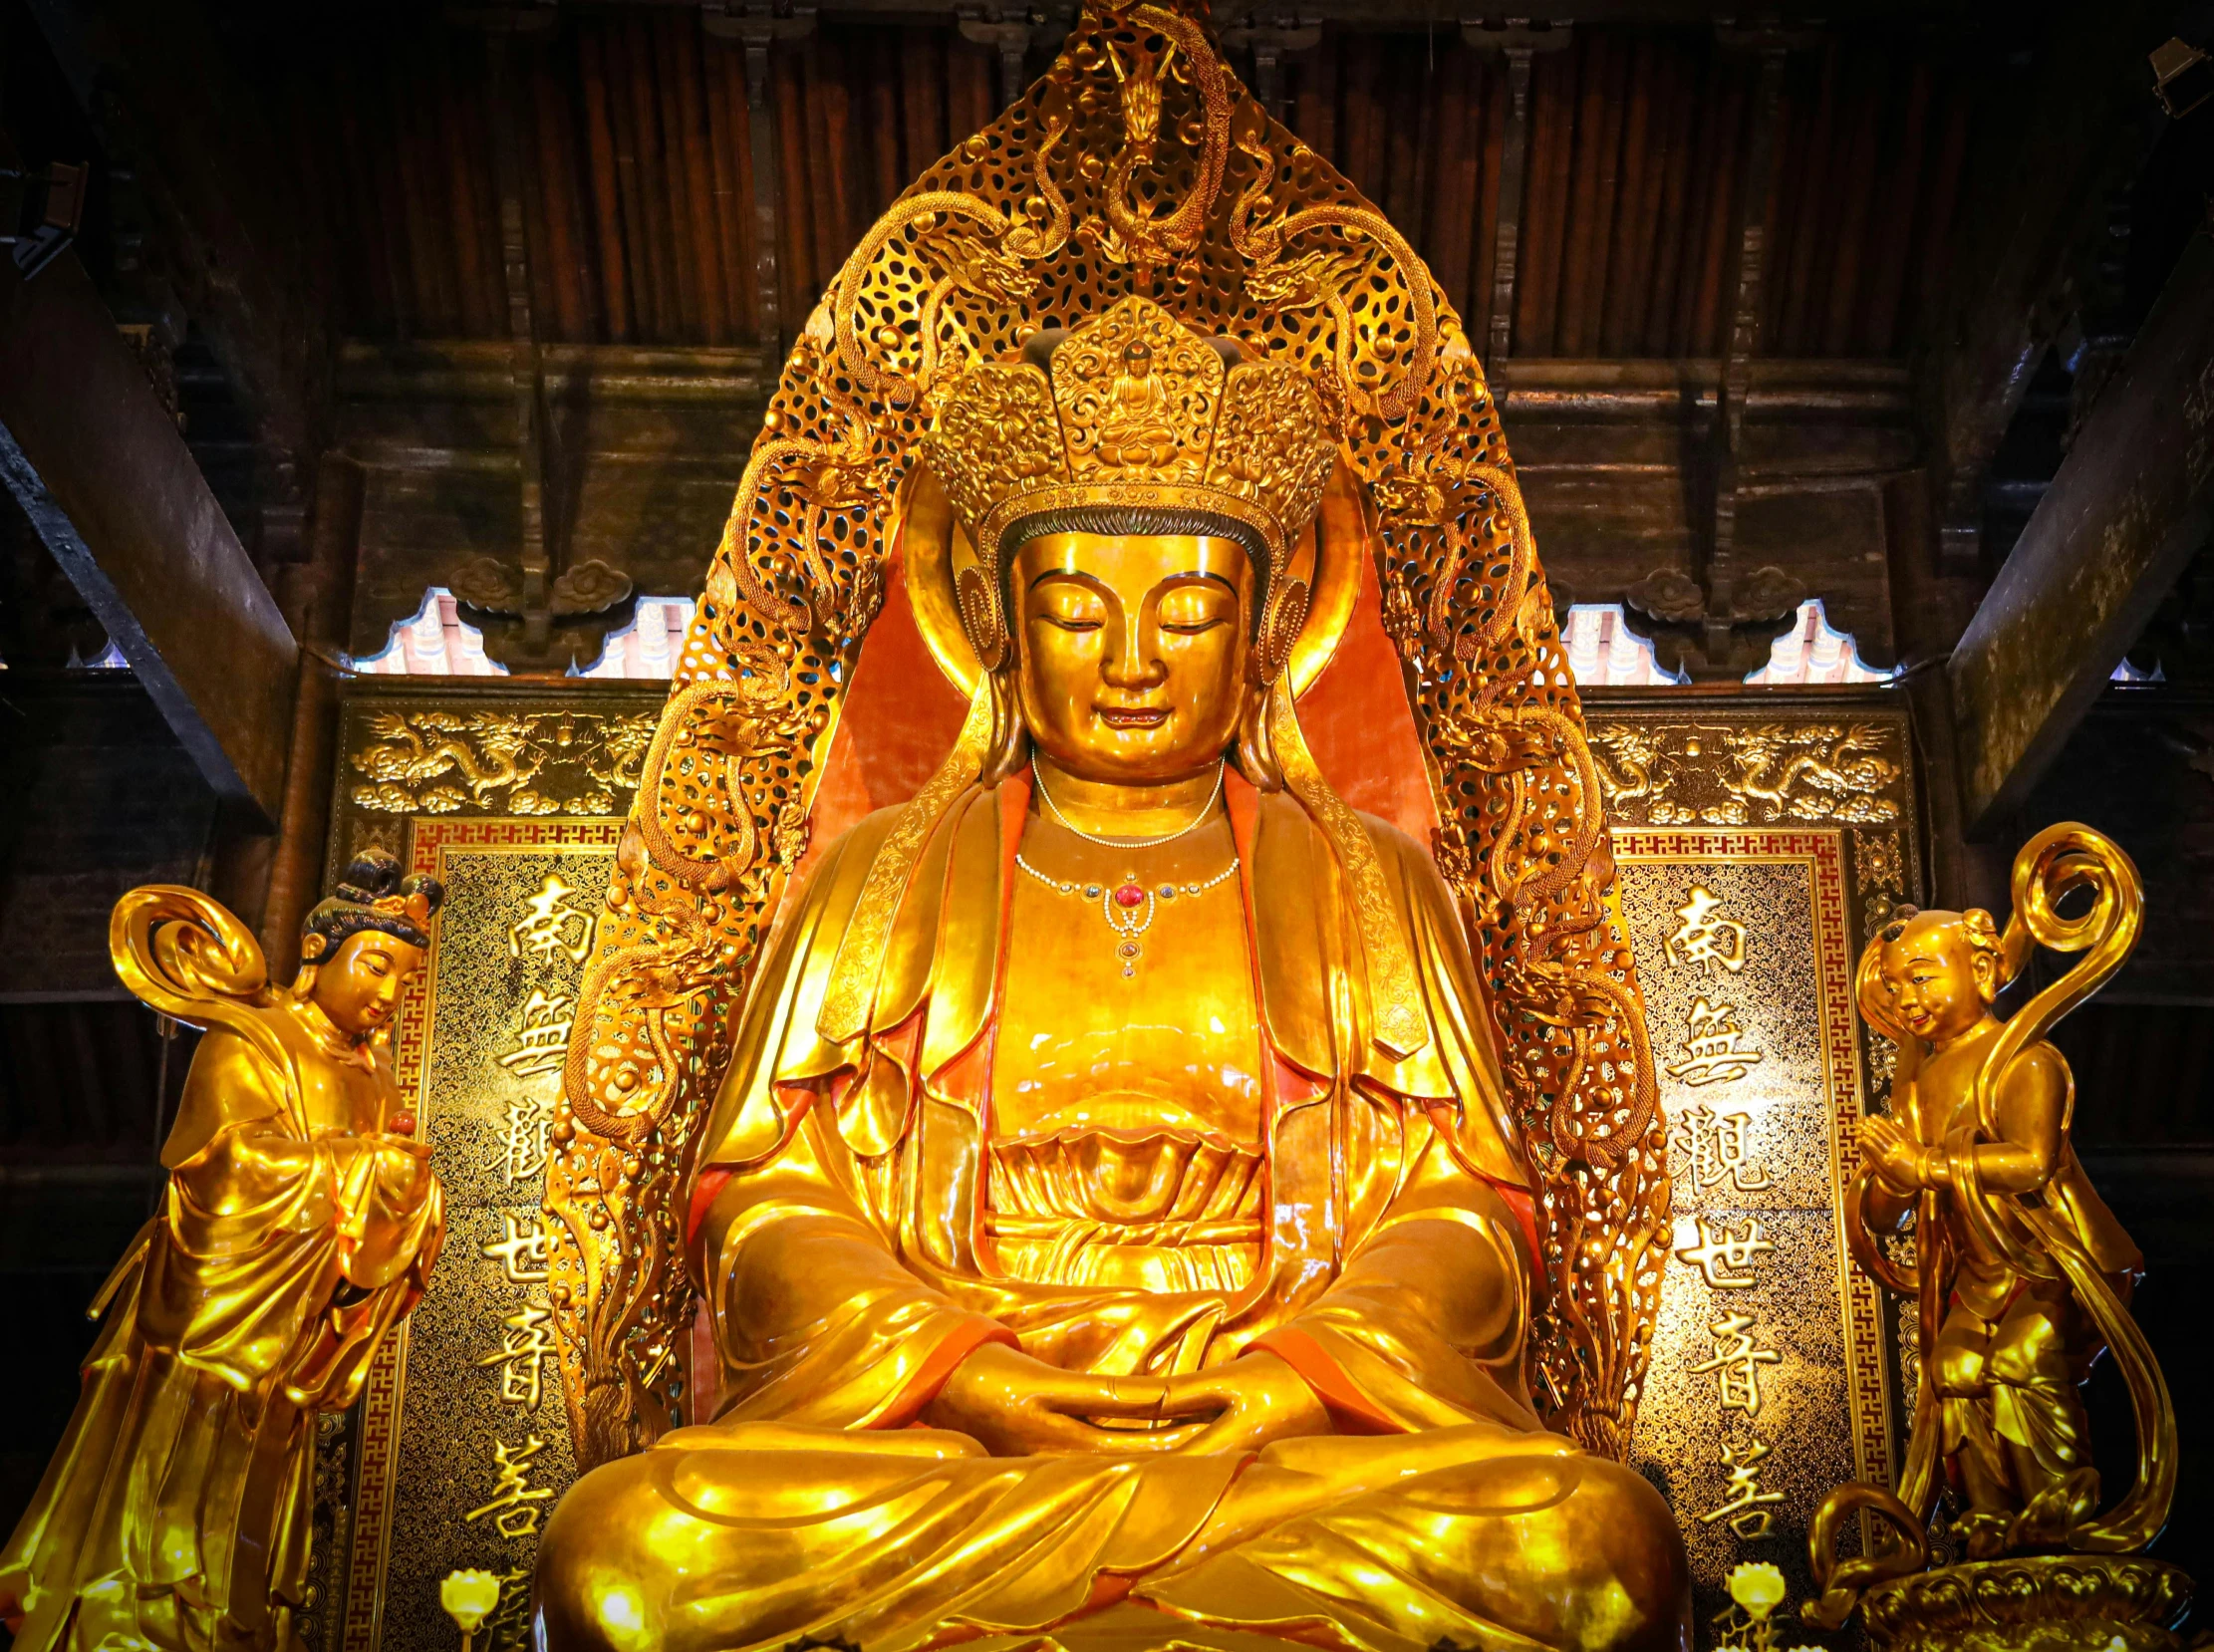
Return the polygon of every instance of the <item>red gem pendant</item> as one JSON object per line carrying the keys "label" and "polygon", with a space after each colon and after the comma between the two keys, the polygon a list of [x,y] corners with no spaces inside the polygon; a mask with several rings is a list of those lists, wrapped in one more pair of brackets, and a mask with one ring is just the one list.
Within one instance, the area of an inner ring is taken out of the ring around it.
{"label": "red gem pendant", "polygon": [[1114,890],[1113,897],[1117,905],[1126,908],[1133,908],[1142,904],[1146,896],[1145,890],[1134,881],[1125,883]]}

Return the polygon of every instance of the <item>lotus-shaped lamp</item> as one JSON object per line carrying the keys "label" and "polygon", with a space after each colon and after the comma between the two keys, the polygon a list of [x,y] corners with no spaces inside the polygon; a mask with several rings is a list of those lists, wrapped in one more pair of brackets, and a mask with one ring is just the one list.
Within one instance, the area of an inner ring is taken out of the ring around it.
{"label": "lotus-shaped lamp", "polygon": [[460,1569],[447,1574],[440,1582],[439,1597],[441,1607],[465,1636],[472,1636],[498,1604],[502,1580],[495,1574],[482,1569]]}
{"label": "lotus-shaped lamp", "polygon": [[1728,1574],[1727,1587],[1731,1597],[1756,1623],[1765,1621],[1787,1597],[1786,1581],[1779,1567],[1771,1562],[1742,1562]]}

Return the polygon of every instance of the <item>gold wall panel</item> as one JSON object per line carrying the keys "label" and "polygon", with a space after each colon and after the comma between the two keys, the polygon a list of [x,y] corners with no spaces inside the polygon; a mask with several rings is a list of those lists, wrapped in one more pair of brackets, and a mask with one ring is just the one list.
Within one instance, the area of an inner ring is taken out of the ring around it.
{"label": "gold wall panel", "polygon": [[1623,917],[1636,949],[1670,1143],[1672,1243],[1631,1460],[1670,1496],[1694,1561],[1702,1646],[1735,1639],[1721,1580],[1742,1560],[1781,1565],[1798,1600],[1809,1593],[1804,1532],[1819,1499],[1846,1479],[1889,1483],[1899,1418],[1896,1328],[1874,1284],[1849,1260],[1837,1217],[1843,1188],[1857,1170],[1857,1121],[1887,1095],[1888,1070],[1853,1019],[1850,970],[1866,936],[1919,887],[1912,741],[1906,718],[1879,693],[1824,696],[1762,694],[1711,707],[1658,696],[1596,706],[1591,738],[1608,798]]}
{"label": "gold wall panel", "polygon": [[[1835,1219],[1837,1189],[1853,1169],[1852,1123],[1886,1093],[1888,1073],[1849,1016],[1849,970],[1863,938],[1920,885],[1911,737],[1903,711],[1882,696],[1768,693],[1717,704],[1678,694],[1594,695],[1588,720],[1620,871],[1620,916],[1636,947],[1671,1145],[1673,1243],[1632,1458],[1672,1498],[1701,1582],[1701,1645],[1716,1644],[1721,1578],[1740,1559],[1776,1560],[1804,1596],[1803,1527],[1815,1501],[1840,1479],[1886,1477],[1896,1414],[1895,1327],[1880,1321],[1876,1292],[1845,1260]],[[532,1145],[559,1086],[557,1028],[584,975],[582,932],[562,912],[595,913],[663,696],[657,685],[439,686],[355,684],[344,700],[332,857],[377,843],[448,881],[449,899],[427,972],[407,1003],[397,1053],[447,1190],[451,1236],[425,1301],[378,1365],[362,1406],[328,1426],[319,1472],[317,1604],[303,1632],[323,1652],[450,1652],[458,1637],[436,1606],[437,1579],[454,1567],[479,1565],[511,1580],[479,1646],[522,1647],[524,1588],[543,1513],[574,1475],[570,1430],[551,1356],[538,1361],[539,1405],[529,1407],[528,1355],[547,1296],[527,1243],[543,1188]],[[1722,1380],[1742,1333],[1713,1331],[1743,1315],[1759,1411],[1723,1404]],[[1732,1501],[1729,1450],[1758,1483],[1742,1523],[1700,1517]],[[498,1446],[523,1465],[506,1506],[468,1517],[499,1501]],[[1709,1239],[1716,1273],[1751,1285],[1710,1284],[1693,1251]],[[1730,923],[1745,927],[1738,968],[1712,955],[1731,951]],[[1687,1047],[1701,1000],[1711,1013],[1700,1049]],[[1726,1119],[1746,1120],[1734,1173]]]}
{"label": "gold wall panel", "polygon": [[546,1513],[576,1474],[571,1432],[556,1367],[542,1237],[545,1150],[573,1008],[589,955],[593,924],[663,696],[658,685],[467,688],[355,684],[343,703],[331,850],[334,863],[374,842],[445,881],[447,896],[426,968],[407,997],[394,1052],[402,1090],[411,1094],[445,1190],[449,1237],[423,1303],[375,1363],[361,1404],[327,1434],[319,1476],[317,1598],[306,1638],[327,1652],[448,1652],[458,1637],[436,1602],[439,1578],[457,1567],[482,1567],[506,1578],[500,1609],[476,1640],[481,1649],[526,1645],[527,1577]]}

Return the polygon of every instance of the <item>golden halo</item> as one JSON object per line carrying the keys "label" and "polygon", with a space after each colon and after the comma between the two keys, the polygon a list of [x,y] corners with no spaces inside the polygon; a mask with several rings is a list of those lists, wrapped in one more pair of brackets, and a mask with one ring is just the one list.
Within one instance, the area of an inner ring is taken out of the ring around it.
{"label": "golden halo", "polygon": [[[916,625],[937,664],[965,700],[972,696],[981,675],[961,618],[956,585],[962,571],[979,564],[968,534],[956,523],[948,495],[926,465],[914,465],[896,511],[893,544],[904,563],[909,597]],[[1292,649],[1288,669],[1294,696],[1303,693],[1325,670],[1348,625],[1361,589],[1361,559],[1368,554],[1371,526],[1365,491],[1340,459],[1330,475],[1317,516],[1296,539],[1282,577],[1307,580],[1310,590],[1309,612]]]}

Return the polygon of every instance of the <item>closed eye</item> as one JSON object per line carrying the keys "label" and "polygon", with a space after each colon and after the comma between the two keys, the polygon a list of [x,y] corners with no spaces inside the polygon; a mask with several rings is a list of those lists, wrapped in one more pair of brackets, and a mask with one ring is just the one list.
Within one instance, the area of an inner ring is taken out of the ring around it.
{"label": "closed eye", "polygon": [[1178,635],[1190,636],[1199,635],[1229,622],[1236,600],[1201,584],[1194,584],[1172,591],[1162,598],[1156,612],[1157,623],[1163,631]]}

